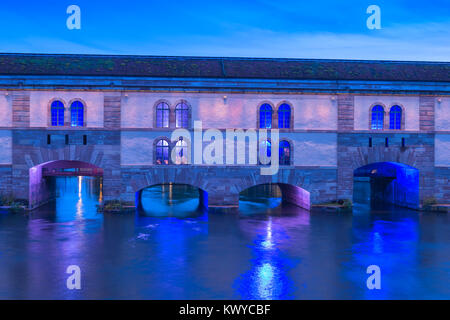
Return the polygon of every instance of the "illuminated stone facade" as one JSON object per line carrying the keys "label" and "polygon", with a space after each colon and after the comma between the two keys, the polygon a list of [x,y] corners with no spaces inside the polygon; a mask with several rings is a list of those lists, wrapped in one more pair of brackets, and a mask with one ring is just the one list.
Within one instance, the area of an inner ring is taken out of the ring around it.
{"label": "illuminated stone facade", "polygon": [[[435,197],[439,202],[450,202],[450,63],[402,63],[372,62],[367,66],[363,62],[315,60],[228,59],[140,57],[5,55],[0,70],[0,192],[31,200],[30,169],[45,162],[57,160],[78,160],[94,164],[104,170],[103,195],[105,200],[118,199],[134,202],[136,193],[148,186],[169,182],[190,184],[207,192],[209,206],[237,205],[240,192],[252,186],[264,183],[277,183],[300,187],[310,193],[312,204],[342,199],[351,199],[353,194],[353,173],[356,168],[375,162],[400,162],[420,169],[420,201]],[[258,165],[247,164],[225,165],[157,165],[155,158],[155,141],[163,137],[169,138],[175,127],[173,119],[176,105],[182,101],[189,105],[189,121],[188,130],[192,131],[194,121],[202,121],[203,129],[258,129],[260,105],[267,103],[273,107],[273,122],[277,121],[277,108],[287,102],[292,108],[290,128],[280,130],[280,138],[291,143],[290,165],[282,166],[275,176],[261,176]],[[55,99],[62,101],[68,111],[71,101],[80,100],[85,105],[84,125],[80,127],[52,127],[50,105]],[[389,107],[399,105],[403,109],[401,130],[371,130],[371,107],[381,105],[386,109],[385,128],[389,127]],[[156,128],[155,108],[162,100],[171,107],[169,128]],[[251,68],[273,70],[267,76]],[[322,68],[336,68],[325,72]],[[135,67],[142,63],[142,70]]]}

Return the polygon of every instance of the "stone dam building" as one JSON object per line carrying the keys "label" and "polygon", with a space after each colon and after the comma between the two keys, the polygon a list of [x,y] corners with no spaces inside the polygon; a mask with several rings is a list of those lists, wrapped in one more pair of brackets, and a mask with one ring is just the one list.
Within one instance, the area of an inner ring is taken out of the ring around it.
{"label": "stone dam building", "polygon": [[[295,59],[276,59],[77,55],[0,54],[0,195],[28,200],[30,208],[35,208],[54,197],[52,177],[73,175],[101,176],[103,199],[129,201],[138,204],[140,191],[150,186],[169,183],[190,185],[198,188],[207,199],[207,206],[238,206],[240,192],[257,185],[278,184],[284,200],[308,209],[310,205],[357,197],[354,191],[354,183],[367,182],[371,185],[370,197],[407,207],[418,208],[431,201],[450,203],[450,63]],[[195,153],[193,144],[182,138],[172,141],[171,136],[175,129],[184,129],[193,133],[194,121],[202,121],[203,133],[212,128],[224,133],[228,129],[278,129],[280,138],[277,150],[272,150],[270,136],[264,143],[271,153],[279,153],[279,169],[275,175],[261,175],[263,164],[249,161],[250,145],[246,142],[244,151],[236,149],[234,157],[243,152],[244,163],[193,163],[188,161],[188,156]]]}

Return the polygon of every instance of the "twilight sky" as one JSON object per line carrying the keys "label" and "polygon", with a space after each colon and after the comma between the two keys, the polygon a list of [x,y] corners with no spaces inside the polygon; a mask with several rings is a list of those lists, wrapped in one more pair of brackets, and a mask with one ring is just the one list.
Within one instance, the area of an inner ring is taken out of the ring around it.
{"label": "twilight sky", "polygon": [[[2,1],[0,12],[0,52],[122,54],[261,57],[365,59],[444,61],[450,61],[450,0],[277,0],[207,0],[198,1],[170,0],[163,1],[143,0],[116,0],[112,1],[82,0],[55,0],[11,1]],[[71,3],[81,7],[81,30],[68,30],[66,23],[68,16],[66,9]],[[381,30],[369,30],[365,24],[369,16],[366,12],[367,7],[374,4],[381,8]]]}

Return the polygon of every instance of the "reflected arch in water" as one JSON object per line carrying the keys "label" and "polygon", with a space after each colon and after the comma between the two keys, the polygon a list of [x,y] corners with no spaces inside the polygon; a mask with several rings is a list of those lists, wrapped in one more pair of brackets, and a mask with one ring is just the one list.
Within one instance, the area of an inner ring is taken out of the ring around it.
{"label": "reflected arch in water", "polygon": [[419,170],[411,166],[405,164],[394,162],[376,162],[361,167],[354,170],[354,186],[353,201],[359,203],[369,203],[373,205],[386,203],[409,208],[415,209],[419,208]]}
{"label": "reflected arch in water", "polygon": [[282,204],[290,204],[310,211],[310,193],[306,190],[300,187],[284,183],[266,183],[262,184],[256,185],[241,191],[239,197],[239,209],[241,212],[264,211],[268,209],[276,208]]}
{"label": "reflected arch in water", "polygon": [[136,192],[136,205],[140,214],[147,216],[159,216],[163,217],[168,216],[180,217],[181,218],[200,215],[205,211],[208,206],[208,193],[202,189],[188,184],[162,183],[143,188]]}

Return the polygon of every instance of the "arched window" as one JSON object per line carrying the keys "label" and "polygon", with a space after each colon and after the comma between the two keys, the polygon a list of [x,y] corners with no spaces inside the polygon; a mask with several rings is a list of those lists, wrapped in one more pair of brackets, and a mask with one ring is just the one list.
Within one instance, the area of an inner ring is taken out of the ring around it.
{"label": "arched window", "polygon": [[74,101],[71,105],[71,126],[74,127],[80,127],[84,126],[84,106],[82,102],[78,101]]}
{"label": "arched window", "polygon": [[284,103],[278,107],[278,128],[290,128],[291,110],[290,104]]}
{"label": "arched window", "polygon": [[284,140],[281,140],[279,146],[279,164],[282,165],[290,165],[290,157],[291,151],[290,144],[288,141]]}
{"label": "arched window", "polygon": [[267,104],[263,104],[260,108],[260,128],[269,129],[272,127],[272,109],[271,105]]}
{"label": "arched window", "polygon": [[164,102],[162,102],[157,105],[156,110],[156,127],[159,128],[168,128],[169,126],[169,119],[170,109],[168,104]]}
{"label": "arched window", "polygon": [[189,106],[184,102],[178,103],[175,109],[176,127],[179,128],[187,128],[189,123]]}
{"label": "arched window", "polygon": [[169,144],[166,140],[162,139],[156,143],[156,164],[161,165],[168,165],[169,163]]}
{"label": "arched window", "polygon": [[64,126],[64,106],[62,102],[57,100],[58,101],[53,101],[51,105],[51,125],[54,126]]}
{"label": "arched window", "polygon": [[390,112],[390,129],[393,130],[399,130],[401,129],[402,117],[402,110],[400,106],[396,105],[395,105],[391,107]]}
{"label": "arched window", "polygon": [[384,117],[384,109],[382,106],[378,105],[377,105],[372,108],[371,120],[372,118],[371,125],[371,129],[374,130],[378,130],[383,129]]}
{"label": "arched window", "polygon": [[[266,165],[270,164],[271,154],[271,144],[270,140],[265,140],[267,141],[262,141],[259,146],[259,157],[260,163]],[[268,157],[267,158],[267,159],[264,158]]]}
{"label": "arched window", "polygon": [[187,159],[188,153],[187,144],[184,140],[180,139],[181,140],[178,140],[175,146],[175,151],[176,159],[175,163],[178,164],[187,164],[188,162],[187,163],[188,157]]}

